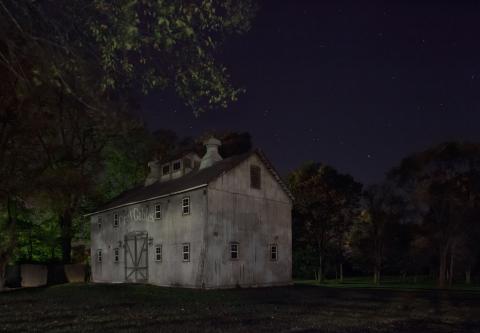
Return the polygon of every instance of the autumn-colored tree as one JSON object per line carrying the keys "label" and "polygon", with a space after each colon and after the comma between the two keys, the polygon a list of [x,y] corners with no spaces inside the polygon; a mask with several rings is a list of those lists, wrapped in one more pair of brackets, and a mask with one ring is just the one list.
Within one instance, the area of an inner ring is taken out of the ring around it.
{"label": "autumn-colored tree", "polygon": [[301,220],[308,236],[308,242],[312,242],[318,251],[318,262],[317,277],[320,282],[324,279],[327,250],[338,245],[334,240],[341,240],[355,217],[359,202],[362,185],[354,180],[351,176],[338,173],[334,168],[318,163],[308,163],[290,173],[288,177],[289,186],[295,198],[295,203],[294,207],[296,218]]}
{"label": "autumn-colored tree", "polygon": [[445,287],[448,276],[453,277],[453,263],[456,246],[468,231],[476,227],[471,224],[479,224],[478,219],[469,218],[478,207],[480,196],[479,178],[480,170],[480,145],[472,143],[449,142],[435,146],[422,152],[410,156],[404,159],[399,166],[390,172],[389,178],[395,181],[416,206],[422,225],[429,232],[425,232],[433,247],[438,259],[438,281],[441,288]]}
{"label": "autumn-colored tree", "polygon": [[[389,252],[389,248],[393,248],[394,235],[397,231],[394,227],[400,220],[404,211],[403,201],[399,196],[395,194],[393,187],[386,183],[381,185],[374,185],[367,188],[363,194],[363,209],[357,224],[355,226],[355,230],[352,236],[352,240],[357,250],[358,255],[363,257],[365,262],[372,267],[374,284],[380,284],[381,272]],[[398,257],[393,260],[400,260]]]}

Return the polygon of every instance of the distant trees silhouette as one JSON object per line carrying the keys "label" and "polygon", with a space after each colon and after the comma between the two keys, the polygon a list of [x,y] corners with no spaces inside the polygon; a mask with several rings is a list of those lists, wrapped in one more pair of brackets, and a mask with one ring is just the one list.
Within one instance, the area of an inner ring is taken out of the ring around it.
{"label": "distant trees silhouette", "polygon": [[[322,281],[325,271],[322,267],[326,265],[330,267],[329,274],[339,276],[337,268],[339,250],[353,273],[360,274],[368,272],[372,274],[374,284],[380,283],[383,271],[405,277],[425,274],[436,275],[439,287],[443,288],[452,283],[459,271],[464,271],[466,283],[472,282],[472,274],[477,272],[480,249],[480,144],[459,142],[447,142],[411,155],[403,159],[399,165],[391,170],[382,184],[370,186],[360,194],[357,183],[350,177],[351,186],[346,188],[336,181],[325,183],[321,165],[312,163],[291,172],[289,176],[289,186],[296,196],[294,215],[294,242],[295,274],[302,276],[311,276],[314,271],[316,277]],[[317,266],[313,261],[315,257],[321,263]],[[330,174],[337,174],[330,167]],[[342,175],[345,180],[350,176]],[[349,219],[347,224],[342,218]]]}

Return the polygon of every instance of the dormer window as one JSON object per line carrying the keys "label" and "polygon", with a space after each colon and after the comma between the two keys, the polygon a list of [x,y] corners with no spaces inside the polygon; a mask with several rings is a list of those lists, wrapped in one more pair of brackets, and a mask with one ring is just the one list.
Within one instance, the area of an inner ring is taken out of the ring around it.
{"label": "dormer window", "polygon": [[167,164],[163,166],[162,169],[162,175],[168,175],[170,172],[170,166],[171,165]]}
{"label": "dormer window", "polygon": [[175,172],[181,169],[181,163],[180,161],[176,161],[174,162],[173,163],[173,172]]}

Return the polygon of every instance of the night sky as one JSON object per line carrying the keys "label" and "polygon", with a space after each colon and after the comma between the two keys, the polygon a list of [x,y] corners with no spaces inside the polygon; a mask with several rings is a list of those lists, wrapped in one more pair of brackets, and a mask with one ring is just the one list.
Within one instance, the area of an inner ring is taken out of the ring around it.
{"label": "night sky", "polygon": [[153,94],[143,101],[143,117],[151,130],[162,128],[172,129],[182,136],[196,136],[209,129],[243,131],[250,131],[255,146],[263,149],[282,175],[306,161],[323,162],[351,175],[365,183],[381,182],[386,171],[408,154],[447,140],[461,140],[480,141],[480,1],[321,1],[260,1],[261,8],[250,32],[227,42],[221,58],[231,73],[234,84],[248,89],[238,102],[227,110],[204,113],[197,118],[177,101],[161,99]]}

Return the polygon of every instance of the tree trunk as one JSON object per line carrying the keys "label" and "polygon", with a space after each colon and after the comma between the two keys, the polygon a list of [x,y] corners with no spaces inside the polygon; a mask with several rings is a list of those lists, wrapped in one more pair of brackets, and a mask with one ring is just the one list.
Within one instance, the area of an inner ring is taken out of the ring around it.
{"label": "tree trunk", "polygon": [[450,259],[449,276],[449,286],[451,287],[453,285],[454,267],[454,254],[453,249],[450,255]]}
{"label": "tree trunk", "polygon": [[340,282],[343,283],[343,263],[340,263],[340,268],[339,266],[340,272]]}
{"label": "tree trunk", "polygon": [[318,276],[318,280],[320,283],[323,282],[323,256],[321,253],[319,256],[319,261]]}
{"label": "tree trunk", "polygon": [[32,261],[33,259],[33,247],[32,230],[32,226],[30,226],[29,235],[29,260]]}
{"label": "tree trunk", "polygon": [[4,288],[5,278],[7,261],[6,258],[0,258],[0,290],[1,292]]}
{"label": "tree trunk", "polygon": [[438,284],[439,288],[445,288],[446,286],[447,265],[448,252],[448,248],[446,247],[441,251],[440,256],[439,269]]}
{"label": "tree trunk", "polygon": [[373,281],[375,285],[378,285],[380,282],[380,270],[376,265],[374,268],[374,276]]}
{"label": "tree trunk", "polygon": [[3,247],[2,252],[0,252],[0,290],[3,290],[5,281],[6,267],[10,259],[17,244],[17,235],[16,231],[17,221],[17,215],[16,202],[7,197],[7,219],[8,223],[5,230],[1,231],[6,234],[7,238]]}
{"label": "tree trunk", "polygon": [[471,284],[471,266],[469,265],[466,270],[465,274],[466,278],[465,280],[466,284]]}
{"label": "tree trunk", "polygon": [[72,231],[72,217],[70,211],[66,210],[62,216],[60,216],[61,239],[62,253],[62,260],[65,265],[71,263],[71,253]]}

